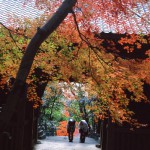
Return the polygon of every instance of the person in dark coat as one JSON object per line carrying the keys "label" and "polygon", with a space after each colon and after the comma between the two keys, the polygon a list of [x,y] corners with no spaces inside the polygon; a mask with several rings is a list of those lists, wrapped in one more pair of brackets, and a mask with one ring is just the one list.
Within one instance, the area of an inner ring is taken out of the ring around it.
{"label": "person in dark coat", "polygon": [[72,142],[73,140],[73,135],[75,131],[76,125],[75,126],[76,121],[74,119],[70,118],[68,121],[67,128],[67,130],[69,142]]}

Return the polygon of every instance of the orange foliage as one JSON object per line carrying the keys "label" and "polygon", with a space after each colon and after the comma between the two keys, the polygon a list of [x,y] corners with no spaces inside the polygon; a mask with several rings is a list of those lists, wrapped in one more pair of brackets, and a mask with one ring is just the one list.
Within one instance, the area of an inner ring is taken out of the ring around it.
{"label": "orange foliage", "polygon": [[[60,122],[57,130],[56,131],[56,135],[59,136],[68,136],[67,130],[66,126],[67,128],[67,121],[63,121],[61,122]],[[78,130],[76,127],[74,134],[76,136],[78,134]],[[76,124],[77,124],[77,123],[76,122]]]}
{"label": "orange foliage", "polygon": [[[132,34],[128,35],[126,37],[122,37],[118,42],[120,44],[124,47],[125,50],[127,50],[127,52],[133,52],[135,49],[135,47],[140,50],[142,46],[142,44],[148,44],[149,43],[148,39],[145,39],[144,36],[135,34]],[[125,45],[128,44],[128,46]]]}
{"label": "orange foliage", "polygon": [[70,116],[68,110],[67,112],[67,107],[64,108],[65,112],[66,113],[64,113],[66,117],[69,117]]}
{"label": "orange foliage", "polygon": [[59,123],[61,124],[59,125],[57,130],[56,133],[58,136],[67,136],[68,135],[67,132],[67,128],[66,130],[67,125],[67,121],[63,121]]}
{"label": "orange foliage", "polygon": [[35,109],[39,107],[39,105],[43,104],[42,99],[39,97],[38,96],[36,90],[36,85],[35,85],[31,83],[29,87],[28,86],[27,96],[28,100],[32,102],[33,104],[33,108]]}
{"label": "orange foliage", "polygon": [[[5,84],[6,85],[8,79],[6,77],[4,77],[3,76],[2,77],[0,76],[0,89],[4,89]],[[0,74],[1,75],[1,74]]]}

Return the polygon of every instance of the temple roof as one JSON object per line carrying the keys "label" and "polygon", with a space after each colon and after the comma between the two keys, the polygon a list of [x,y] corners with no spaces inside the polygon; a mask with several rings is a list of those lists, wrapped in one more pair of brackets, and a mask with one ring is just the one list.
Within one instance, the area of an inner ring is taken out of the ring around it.
{"label": "temple roof", "polygon": [[11,16],[12,18],[12,16],[24,18],[25,17],[34,18],[38,17],[41,13],[42,12],[34,7],[35,6],[34,2],[31,2],[26,5],[23,4],[23,0],[0,0],[0,22],[6,25],[7,25],[7,21],[8,23]]}
{"label": "temple roof", "polygon": [[[121,34],[127,33],[132,34],[130,33],[143,34],[149,34],[150,32],[150,0],[146,1],[148,2],[142,3],[138,3],[132,8],[128,7],[130,8],[127,10],[128,15],[123,14],[125,13],[121,13],[118,16],[117,20],[115,20],[113,24],[108,22],[112,22],[112,21],[114,18],[106,12],[105,18],[99,18],[97,24],[99,24],[100,28],[100,32],[110,33],[108,32],[117,33],[123,33]],[[34,7],[34,3],[31,3],[25,6],[23,6],[23,2],[20,0],[0,0],[0,22],[6,24],[8,17],[14,15],[18,17],[26,17],[33,18],[38,17],[41,13],[41,11],[40,11],[35,8],[32,7]],[[108,0],[103,0],[103,2],[108,1]]]}
{"label": "temple roof", "polygon": [[[117,19],[114,22],[114,18],[108,11],[108,14],[106,10],[106,12],[105,19],[103,19],[100,21],[100,25],[102,28],[101,27],[101,32],[110,33],[108,32],[117,33],[127,33],[131,34],[132,33],[141,34],[141,33],[145,34],[149,34],[150,32],[150,1],[149,1],[145,3],[136,3],[136,4],[133,8],[129,6],[130,7],[126,7],[126,15],[125,13],[121,13],[119,14]],[[112,9],[108,10],[109,11]],[[112,23],[113,22],[113,25]]]}

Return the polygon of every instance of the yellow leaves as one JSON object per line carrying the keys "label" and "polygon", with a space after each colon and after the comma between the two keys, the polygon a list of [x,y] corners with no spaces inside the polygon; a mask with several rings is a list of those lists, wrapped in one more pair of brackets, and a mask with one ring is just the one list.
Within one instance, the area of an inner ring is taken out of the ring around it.
{"label": "yellow leaves", "polygon": [[116,122],[120,124],[122,124],[124,122],[129,122],[129,121],[131,118],[133,114],[133,112],[128,110],[127,109],[127,105],[126,107],[122,107],[119,103],[113,103],[113,105],[110,105],[109,108],[110,114],[114,122]]}
{"label": "yellow leaves", "polygon": [[91,109],[89,110],[93,111],[98,110],[99,109],[97,105],[93,105],[91,106],[86,106],[87,110]]}

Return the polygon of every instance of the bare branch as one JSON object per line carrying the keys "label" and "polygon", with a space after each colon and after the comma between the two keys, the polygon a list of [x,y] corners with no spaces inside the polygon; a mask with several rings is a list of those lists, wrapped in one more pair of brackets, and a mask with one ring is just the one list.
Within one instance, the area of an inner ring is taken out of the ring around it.
{"label": "bare branch", "polygon": [[83,41],[87,44],[89,48],[91,48],[96,55],[99,61],[102,65],[104,68],[105,69],[106,69],[104,65],[102,64],[104,63],[108,65],[109,66],[111,66],[109,62],[107,62],[99,56],[98,52],[96,51],[97,49],[100,53],[100,49],[98,47],[94,47],[89,41],[87,37],[81,33],[77,22],[76,16],[73,10],[72,12],[73,16],[76,27],[78,32],[79,36],[81,39]]}

